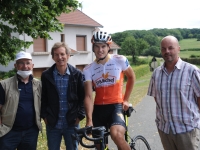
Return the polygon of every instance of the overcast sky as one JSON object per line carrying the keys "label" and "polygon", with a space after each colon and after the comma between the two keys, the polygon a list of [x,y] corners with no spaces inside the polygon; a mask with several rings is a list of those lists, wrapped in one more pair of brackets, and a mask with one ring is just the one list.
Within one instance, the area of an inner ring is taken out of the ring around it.
{"label": "overcast sky", "polygon": [[101,30],[111,33],[121,32],[127,30],[147,30],[155,28],[200,28],[200,0],[142,0],[77,0],[81,3],[82,1],[82,11],[87,15],[105,27]]}

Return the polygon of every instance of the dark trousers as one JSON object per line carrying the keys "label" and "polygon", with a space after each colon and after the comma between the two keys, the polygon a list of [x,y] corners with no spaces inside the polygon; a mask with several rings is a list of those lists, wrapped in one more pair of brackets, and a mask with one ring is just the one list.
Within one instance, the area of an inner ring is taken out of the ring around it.
{"label": "dark trousers", "polygon": [[26,130],[20,131],[16,131],[12,130],[7,133],[7,134],[2,137],[0,137],[0,150],[32,150],[36,150],[37,144],[38,135],[39,131],[38,127],[35,126]]}

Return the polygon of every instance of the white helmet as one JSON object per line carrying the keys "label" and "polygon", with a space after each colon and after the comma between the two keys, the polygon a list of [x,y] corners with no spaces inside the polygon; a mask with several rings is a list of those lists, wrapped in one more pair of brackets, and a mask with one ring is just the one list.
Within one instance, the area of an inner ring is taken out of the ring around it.
{"label": "white helmet", "polygon": [[96,43],[105,43],[109,45],[112,43],[111,35],[106,32],[100,31],[96,31],[93,35],[91,41],[93,44]]}

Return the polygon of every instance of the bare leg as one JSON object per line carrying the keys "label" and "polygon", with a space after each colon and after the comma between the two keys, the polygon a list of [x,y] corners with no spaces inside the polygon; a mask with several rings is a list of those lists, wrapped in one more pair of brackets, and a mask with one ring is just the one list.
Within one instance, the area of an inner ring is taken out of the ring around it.
{"label": "bare leg", "polygon": [[125,140],[124,133],[125,135],[125,128],[123,126],[119,125],[113,125],[115,126],[111,126],[110,131],[111,137],[115,144],[117,145],[118,149],[119,150],[131,150],[129,145],[128,144]]}

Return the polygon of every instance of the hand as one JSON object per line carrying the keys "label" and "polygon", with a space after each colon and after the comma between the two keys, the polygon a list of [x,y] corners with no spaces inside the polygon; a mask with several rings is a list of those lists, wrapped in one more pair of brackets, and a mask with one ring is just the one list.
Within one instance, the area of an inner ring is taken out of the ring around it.
{"label": "hand", "polygon": [[85,127],[92,126],[93,128],[93,122],[91,121],[87,121]]}
{"label": "hand", "polygon": [[128,101],[124,101],[123,104],[123,110],[126,111],[128,110],[129,106],[129,102]]}

